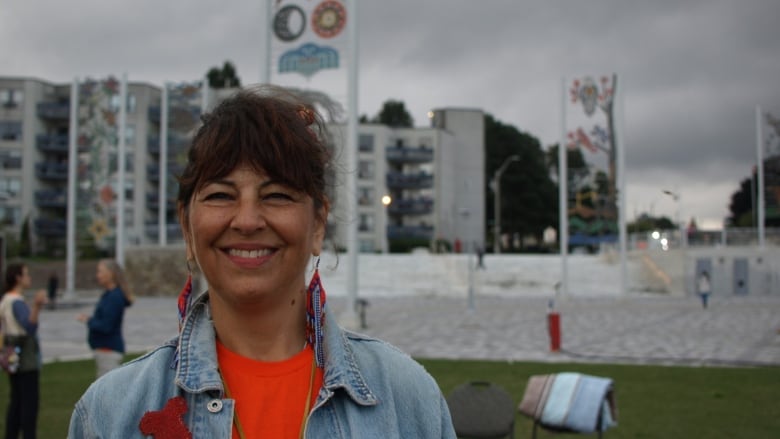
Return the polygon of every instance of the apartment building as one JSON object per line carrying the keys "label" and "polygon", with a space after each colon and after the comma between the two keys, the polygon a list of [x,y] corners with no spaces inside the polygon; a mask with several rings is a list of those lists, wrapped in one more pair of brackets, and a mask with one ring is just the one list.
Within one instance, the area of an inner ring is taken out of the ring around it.
{"label": "apartment building", "polygon": [[[393,128],[376,124],[360,124],[356,169],[347,169],[343,125],[330,126],[336,161],[332,210],[329,220],[330,239],[337,248],[346,248],[347,227],[357,226],[360,252],[386,252],[400,245],[467,249],[484,243],[484,131],[483,112],[471,109],[442,109],[433,111],[429,128]],[[29,237],[35,252],[64,256],[67,225],[68,154],[71,84],[53,83],[33,78],[0,77],[0,229],[11,239],[19,239],[23,222],[29,223]],[[129,82],[127,95],[125,142],[124,233],[126,246],[177,243],[182,239],[175,212],[176,184],[174,177],[184,164],[186,151],[203,109],[211,107],[230,91],[207,90],[205,97],[194,84],[168,85],[167,130],[162,125],[162,87],[145,83]],[[110,252],[114,245],[118,187],[117,148],[110,144],[103,160],[110,168],[103,183],[96,183],[91,176],[97,168],[94,141],[79,128],[77,242],[81,246],[99,243]],[[357,210],[353,218],[348,217],[345,177],[351,172],[357,173]],[[108,93],[102,117],[116,117],[120,107],[119,95]],[[105,224],[98,224],[89,208],[98,203],[94,198],[103,199]],[[167,142],[161,143],[161,133],[166,133]],[[86,109],[78,107],[82,120]]]}

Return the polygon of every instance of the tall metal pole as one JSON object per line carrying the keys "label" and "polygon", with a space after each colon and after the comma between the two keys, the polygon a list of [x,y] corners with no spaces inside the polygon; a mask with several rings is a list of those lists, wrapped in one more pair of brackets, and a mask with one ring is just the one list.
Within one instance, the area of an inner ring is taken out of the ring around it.
{"label": "tall metal pole", "polygon": [[348,91],[348,114],[346,148],[347,164],[349,171],[346,182],[347,204],[347,215],[351,221],[348,225],[347,234],[348,272],[347,285],[348,304],[347,315],[347,326],[357,327],[358,317],[356,308],[358,288],[358,250],[359,244],[357,236],[357,173],[358,127],[358,37],[358,0],[351,0],[349,4],[349,13],[352,18],[348,25],[349,45],[349,57],[347,85]]}
{"label": "tall metal pole", "polygon": [[566,83],[566,79],[562,78],[561,101],[561,136],[558,151],[559,167],[559,237],[559,252],[561,256],[561,278],[559,291],[561,291],[564,296],[568,296],[568,269],[567,260],[569,235],[568,230],[568,214],[567,159],[566,140],[567,136],[566,127],[566,106],[567,102]]}
{"label": "tall metal pole", "polygon": [[272,26],[271,18],[272,12],[272,0],[264,0],[264,5],[261,9],[262,15],[261,13],[260,21],[263,30],[262,34],[261,51],[260,57],[261,61],[259,83],[270,83],[271,72],[271,68]]}
{"label": "tall metal pole", "polygon": [[758,215],[757,227],[758,239],[758,244],[760,248],[764,248],[765,240],[765,190],[763,158],[764,153],[763,148],[762,118],[763,116],[761,106],[756,106],[756,113],[757,159],[757,187]]}
{"label": "tall metal pole", "polygon": [[167,82],[163,86],[161,97],[160,132],[159,146],[160,146],[158,166],[159,166],[158,209],[158,244],[161,246],[167,246],[167,195],[168,165],[167,161],[168,155],[168,129],[169,107],[169,86]]}
{"label": "tall metal pole", "polygon": [[500,183],[501,177],[507,168],[512,162],[521,160],[518,155],[513,155],[508,157],[496,171],[492,180],[492,186],[494,193],[494,253],[499,255],[500,251],[501,208],[500,206],[501,202]]}
{"label": "tall metal pole", "polygon": [[66,224],[66,289],[64,294],[67,299],[72,298],[75,294],[75,263],[76,215],[77,191],[78,129],[79,87],[78,82],[78,78],[74,78],[71,86],[70,97],[68,171],[68,178]]}
{"label": "tall metal pole", "polygon": [[118,139],[118,189],[117,212],[115,228],[115,258],[120,266],[124,266],[125,258],[125,216],[126,190],[125,186],[126,174],[126,136],[127,114],[127,73],[123,73],[120,88],[120,101],[119,116]]}

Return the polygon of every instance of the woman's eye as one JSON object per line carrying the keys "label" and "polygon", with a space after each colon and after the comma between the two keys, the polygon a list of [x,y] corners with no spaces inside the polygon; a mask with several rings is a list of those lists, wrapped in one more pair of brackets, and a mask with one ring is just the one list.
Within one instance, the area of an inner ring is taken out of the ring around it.
{"label": "woman's eye", "polygon": [[265,196],[266,199],[273,200],[293,200],[292,196],[286,193],[280,192],[275,192],[269,194]]}
{"label": "woman's eye", "polygon": [[227,200],[232,198],[230,195],[224,192],[216,192],[208,194],[204,195],[204,200]]}

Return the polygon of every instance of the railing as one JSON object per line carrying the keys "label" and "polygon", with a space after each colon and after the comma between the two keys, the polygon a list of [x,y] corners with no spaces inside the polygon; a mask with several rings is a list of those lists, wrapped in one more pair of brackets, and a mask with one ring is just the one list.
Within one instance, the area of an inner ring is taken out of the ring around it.
{"label": "railing", "polygon": [[[168,135],[168,155],[171,156],[175,155],[189,148],[191,140],[186,137],[172,135]],[[160,151],[160,136],[149,136],[147,140],[147,149],[150,154],[159,155]]]}
{"label": "railing", "polygon": [[407,199],[402,199],[392,202],[387,209],[390,214],[401,215],[417,215],[428,214],[432,212],[434,202],[432,198],[422,197],[421,198]]}
{"label": "railing", "polygon": [[48,162],[37,163],[35,167],[36,171],[36,176],[41,179],[50,180],[67,180],[68,174],[68,163]]}
{"label": "railing", "polygon": [[401,226],[389,225],[387,228],[387,236],[389,239],[404,238],[411,238],[432,239],[434,232],[433,226]]}
{"label": "railing", "polygon": [[406,147],[390,146],[386,148],[386,156],[387,160],[392,162],[415,163],[433,162],[434,152],[432,148],[422,147]]}
{"label": "railing", "polygon": [[62,208],[67,207],[67,194],[65,190],[52,189],[48,190],[40,190],[35,192],[35,199],[37,207],[51,207]]}
{"label": "railing", "polygon": [[421,172],[412,174],[408,174],[396,172],[391,172],[386,175],[386,183],[389,189],[420,189],[433,187],[433,175],[426,172]]}
{"label": "railing", "polygon": [[67,152],[69,148],[69,140],[68,135],[54,135],[40,134],[36,136],[36,145],[41,151],[48,152],[59,152],[57,153]]}
{"label": "railing", "polygon": [[[664,230],[628,234],[627,246],[629,250],[640,249],[654,249],[667,250],[679,248],[734,247],[741,246],[754,246],[759,244],[758,230],[754,228],[724,228],[726,229],[713,231],[707,230],[701,230],[682,233],[680,229]],[[780,228],[765,228],[764,240],[765,246],[780,247]]]}
{"label": "railing", "polygon": [[55,219],[39,218],[34,221],[34,226],[36,234],[43,236],[65,236],[67,223],[65,219]]}
{"label": "railing", "polygon": [[65,120],[69,119],[70,109],[70,104],[68,103],[47,102],[37,103],[37,115],[42,118],[53,120]]}

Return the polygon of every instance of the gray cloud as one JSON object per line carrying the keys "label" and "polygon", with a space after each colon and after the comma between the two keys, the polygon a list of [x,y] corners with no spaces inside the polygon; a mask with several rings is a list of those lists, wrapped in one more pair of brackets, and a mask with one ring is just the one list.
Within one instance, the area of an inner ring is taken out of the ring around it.
{"label": "gray cloud", "polygon": [[[684,197],[693,214],[717,223],[725,214],[729,196],[755,163],[755,105],[780,111],[780,59],[779,30],[780,4],[775,0],[693,0],[626,3],[620,0],[521,2],[514,0],[469,1],[465,0],[359,0],[360,40],[360,114],[375,115],[388,98],[404,100],[418,125],[427,125],[426,112],[432,108],[450,106],[478,108],[537,137],[546,146],[560,139],[561,80],[577,75],[618,73],[623,93],[629,205],[639,209],[672,209],[660,200],[654,202],[664,185],[695,192]],[[259,21],[263,3],[240,0],[102,1],[43,2],[31,0],[5,2],[0,11],[0,52],[8,54],[0,73],[69,82],[74,76],[102,76],[127,72],[131,80],[159,83],[170,80],[190,80],[202,77],[209,68],[231,59],[245,84],[257,81],[261,67],[260,48],[263,33]]]}

